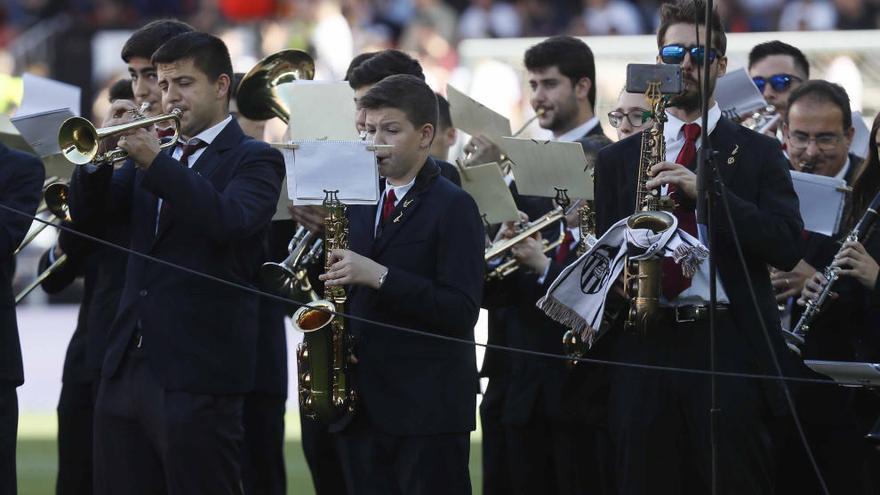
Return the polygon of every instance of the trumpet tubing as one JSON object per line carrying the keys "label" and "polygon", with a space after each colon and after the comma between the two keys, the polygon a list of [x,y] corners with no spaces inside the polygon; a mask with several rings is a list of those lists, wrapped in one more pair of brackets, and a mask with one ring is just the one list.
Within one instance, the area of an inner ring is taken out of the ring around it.
{"label": "trumpet tubing", "polygon": [[36,279],[18,293],[15,298],[15,305],[17,305],[47,278],[65,264],[68,258],[66,254],[62,254],[45,270],[36,277]]}
{"label": "trumpet tubing", "polygon": [[66,120],[59,130],[58,139],[61,152],[67,160],[76,165],[81,165],[93,162],[106,162],[113,163],[127,159],[128,154],[120,148],[113,149],[99,155],[101,142],[110,137],[117,136],[131,130],[151,126],[160,122],[173,121],[175,132],[170,141],[162,144],[160,148],[165,149],[175,145],[179,137],[181,111],[175,108],[170,113],[152,117],[138,119],[127,123],[102,128],[98,128],[85,118],[73,117]]}

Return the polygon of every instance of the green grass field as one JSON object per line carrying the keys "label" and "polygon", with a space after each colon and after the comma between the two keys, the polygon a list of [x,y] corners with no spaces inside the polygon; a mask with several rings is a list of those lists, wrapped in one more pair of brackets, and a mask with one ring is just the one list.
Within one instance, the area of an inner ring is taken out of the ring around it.
{"label": "green grass field", "polygon": [[[20,420],[17,460],[18,464],[18,475],[19,495],[53,495],[57,464],[55,415],[25,415]],[[289,415],[286,421],[289,430],[285,449],[288,483],[288,495],[310,495],[314,494],[310,476],[299,441],[298,417]],[[479,437],[476,433],[472,442],[470,465],[474,494],[481,494],[481,473]]]}

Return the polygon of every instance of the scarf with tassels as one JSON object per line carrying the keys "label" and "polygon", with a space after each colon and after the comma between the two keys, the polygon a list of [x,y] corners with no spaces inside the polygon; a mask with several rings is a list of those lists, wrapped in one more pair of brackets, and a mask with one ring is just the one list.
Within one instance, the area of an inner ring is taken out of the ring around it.
{"label": "scarf with tassels", "polygon": [[627,226],[627,217],[615,224],[579,258],[563,270],[550,287],[546,295],[538,301],[537,306],[552,319],[579,333],[583,341],[590,345],[601,336],[600,330],[608,293],[617,281],[623,269],[627,258],[637,261],[656,256],[670,257],[682,267],[683,274],[687,277],[692,277],[708,254],[708,249],[697,239],[677,227],[677,221],[674,215],[663,212],[658,213],[668,215],[672,227],[656,233],[649,229],[632,229]]}

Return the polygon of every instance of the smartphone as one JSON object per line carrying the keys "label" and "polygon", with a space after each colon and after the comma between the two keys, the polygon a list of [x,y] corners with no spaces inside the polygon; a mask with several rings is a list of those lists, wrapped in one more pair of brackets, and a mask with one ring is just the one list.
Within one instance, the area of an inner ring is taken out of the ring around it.
{"label": "smartphone", "polygon": [[646,93],[649,82],[660,81],[660,94],[673,95],[682,94],[683,86],[681,68],[679,65],[671,64],[627,64],[626,91],[632,93]]}

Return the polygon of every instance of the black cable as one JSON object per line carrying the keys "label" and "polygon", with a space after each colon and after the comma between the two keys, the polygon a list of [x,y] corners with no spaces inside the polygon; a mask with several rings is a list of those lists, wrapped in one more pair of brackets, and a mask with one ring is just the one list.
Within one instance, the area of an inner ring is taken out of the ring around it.
{"label": "black cable", "polygon": [[[693,368],[681,368],[588,358],[576,358],[564,355],[493,344],[486,344],[462,338],[448,336],[430,332],[372,320],[345,313],[319,308],[314,309],[344,318],[421,336],[477,347],[543,358],[550,358],[581,363],[625,367],[655,371],[676,372],[689,374],[708,375],[714,374],[720,376],[736,378],[820,384],[824,385],[866,387],[864,383],[853,381],[831,381],[826,379],[764,375],[755,373],[710,371]],[[0,203],[0,208],[45,224],[91,241],[173,268],[237,289],[279,302],[300,307],[309,304],[266,292],[207,274],[140,252],[82,232],[65,225],[56,225],[51,222]]]}

